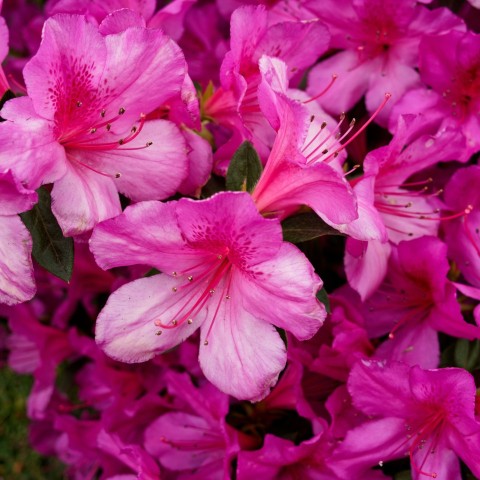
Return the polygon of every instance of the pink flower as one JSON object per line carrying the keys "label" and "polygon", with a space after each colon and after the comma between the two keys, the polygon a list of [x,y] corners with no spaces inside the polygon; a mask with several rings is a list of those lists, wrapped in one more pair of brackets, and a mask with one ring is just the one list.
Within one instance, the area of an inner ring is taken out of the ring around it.
{"label": "pink flower", "polygon": [[229,410],[228,396],[219,391],[208,382],[198,388],[194,387],[188,374],[178,374],[170,372],[168,382],[169,395],[176,395],[181,405],[177,411],[168,412],[158,418],[149,425],[145,432],[145,447],[150,454],[157,458],[162,466],[188,478],[229,479],[232,461],[239,449],[238,437],[243,435],[227,424],[225,418]]}
{"label": "pink flower", "polygon": [[386,278],[378,290],[365,304],[366,328],[370,337],[377,337],[388,333],[390,338],[377,349],[377,355],[381,358],[400,360],[412,365],[417,364],[425,368],[436,368],[439,360],[439,347],[437,332],[442,332],[448,335],[472,340],[480,337],[480,327],[464,322],[456,296],[456,288],[447,278],[449,266],[446,256],[447,248],[437,237],[422,237],[411,241],[401,242],[398,247],[393,249]]}
{"label": "pink flower", "polygon": [[446,186],[444,199],[447,210],[455,212],[464,211],[469,213],[444,224],[445,239],[449,254],[467,280],[473,285],[480,287],[480,197],[479,193],[480,171],[480,166],[475,165],[457,171],[452,177]]}
{"label": "pink flower", "polygon": [[421,113],[425,118],[425,122],[437,127],[451,127],[463,133],[467,140],[467,149],[463,152],[458,152],[459,160],[466,160],[474,153],[480,149],[480,128],[478,118],[478,111],[480,107],[480,35],[470,32],[464,32],[454,30],[444,35],[429,35],[424,37],[420,44],[420,72],[422,80],[429,88],[424,87],[411,90],[399,102],[392,113],[392,123],[400,113]]}
{"label": "pink flower", "polygon": [[187,174],[187,165],[185,141],[175,125],[165,120],[146,121],[145,115],[179,92],[185,77],[185,61],[178,47],[159,30],[131,27],[119,33],[101,35],[109,26],[94,27],[81,16],[58,15],[46,21],[41,48],[24,69],[24,74],[29,96],[12,100],[2,109],[2,116],[8,120],[0,126],[0,142],[6,166],[10,167],[21,181],[33,189],[44,183],[54,183],[52,194],[52,209],[66,235],[75,235],[90,230],[97,222],[121,213],[118,191],[135,201],[164,198],[174,193]]}
{"label": "pink flower", "polygon": [[148,264],[160,269],[164,274],[136,280],[114,292],[98,317],[96,335],[97,341],[107,354],[118,360],[129,362],[142,362],[177,345],[199,328],[201,332],[200,364],[206,377],[221,390],[238,398],[259,400],[264,397],[275,382],[286,361],[285,345],[273,325],[289,331],[300,339],[310,338],[318,330],[325,316],[325,310],[314,296],[322,283],[305,257],[293,245],[283,242],[279,221],[263,219],[247,193],[224,192],[203,201],[182,200],[168,203],[146,202],[127,208],[123,214],[98,226],[91,237],[91,248],[101,268],[132,264]]}
{"label": "pink flower", "polygon": [[261,78],[259,70],[259,61],[263,54],[281,59],[288,67],[288,76],[293,76],[296,72],[309,66],[327,49],[329,38],[328,29],[317,20],[308,22],[284,22],[268,26],[268,13],[263,5],[240,7],[231,16],[231,49],[225,56],[220,73],[221,86],[205,103],[205,114],[229,131],[229,140],[215,152],[216,170],[224,174],[232,154],[245,139],[251,140],[263,160],[267,158],[274,133],[260,111],[257,91]]}
{"label": "pink flower", "polygon": [[37,201],[37,194],[33,191],[25,189],[10,172],[0,173],[0,203],[1,207],[0,220],[0,302],[10,305],[26,301],[32,298],[36,290],[33,275],[33,267],[31,258],[32,242],[30,234],[17,214],[31,209]]}
{"label": "pink flower", "polygon": [[[419,76],[415,69],[418,65],[418,45],[423,35],[430,33],[442,33],[454,28],[464,29],[463,22],[444,7],[430,10],[414,1],[400,2],[393,0],[361,0],[352,2],[351,0],[329,0],[318,3],[308,1],[306,5],[328,24],[332,35],[331,47],[344,50],[316,65],[310,73],[308,92],[315,96],[324,87],[333,73],[340,74],[335,87],[317,100],[328,112],[337,113],[351,109],[365,93],[367,110],[372,113],[381,102],[385,92],[390,92],[394,99],[399,99],[409,89],[420,85]],[[381,123],[386,123],[391,110],[390,104],[376,118]]]}
{"label": "pink flower", "polygon": [[262,73],[262,81],[259,88],[259,98],[261,107],[271,125],[277,132],[274,143],[263,172],[252,194],[258,208],[261,212],[283,218],[291,214],[303,205],[307,205],[329,224],[345,224],[358,217],[356,201],[353,192],[341,173],[330,164],[337,156],[336,151],[342,149],[329,131],[324,132],[325,123],[311,115],[304,104],[287,96],[288,81],[287,65],[277,59],[264,56],[260,60],[260,69]]}
{"label": "pink flower", "polygon": [[387,366],[380,363],[362,361],[353,368],[348,384],[354,406],[373,419],[348,432],[332,461],[332,465],[341,478],[355,478],[368,467],[377,465],[390,460],[410,456],[413,480],[418,480],[430,478],[456,480],[461,478],[458,456],[463,460],[476,476],[480,475],[480,464],[477,451],[480,447],[480,425],[474,417],[476,387],[472,376],[462,369],[448,368],[437,370],[423,370],[417,366],[411,367],[398,363]]}

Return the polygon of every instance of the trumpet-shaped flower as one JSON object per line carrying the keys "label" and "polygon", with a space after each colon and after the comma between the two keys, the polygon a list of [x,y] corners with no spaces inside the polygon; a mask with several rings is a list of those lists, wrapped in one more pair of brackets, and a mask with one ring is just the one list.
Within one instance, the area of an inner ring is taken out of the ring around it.
{"label": "trumpet-shaped flower", "polygon": [[97,28],[82,16],[58,15],[46,21],[40,49],[23,70],[29,96],[12,100],[2,109],[2,117],[8,120],[0,126],[0,147],[3,154],[2,163],[32,189],[46,183],[55,183],[52,191],[53,211],[66,235],[75,235],[90,230],[97,222],[121,213],[118,191],[136,201],[165,198],[174,193],[187,174],[187,165],[185,141],[175,125],[165,120],[146,120],[146,115],[180,91],[185,77],[185,61],[179,47],[159,30],[131,27],[117,33],[108,33],[108,18]]}
{"label": "trumpet-shaped flower", "polygon": [[347,433],[332,462],[341,478],[359,478],[359,474],[370,466],[383,465],[384,461],[409,457],[411,462],[413,480],[418,480],[430,478],[456,480],[461,478],[458,456],[465,462],[477,477],[480,473],[480,465],[477,452],[480,445],[480,425],[475,418],[475,382],[471,375],[463,369],[449,368],[437,370],[423,370],[417,366],[411,367],[398,363],[387,366],[373,362],[364,361],[353,368],[348,384],[349,391],[352,396],[354,406],[372,419]]}
{"label": "trumpet-shaped flower", "polygon": [[292,245],[282,241],[279,220],[262,218],[248,194],[228,192],[197,202],[186,199],[171,203],[145,202],[130,207],[121,215],[96,227],[91,240],[91,248],[102,269],[131,264],[148,264],[160,269],[164,274],[137,280],[122,287],[112,294],[97,320],[96,340],[107,354],[118,360],[128,362],[143,362],[177,345],[199,328],[201,333],[200,364],[206,377],[221,390],[238,398],[258,400],[264,397],[275,383],[286,362],[285,346],[274,326],[287,330],[300,339],[311,338],[321,325],[326,314],[323,306],[314,297],[322,283],[303,254]]}

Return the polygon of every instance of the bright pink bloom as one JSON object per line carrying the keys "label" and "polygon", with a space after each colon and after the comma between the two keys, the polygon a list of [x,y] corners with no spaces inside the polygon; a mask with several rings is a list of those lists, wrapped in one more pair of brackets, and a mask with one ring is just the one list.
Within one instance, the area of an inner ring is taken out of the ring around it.
{"label": "bright pink bloom", "polygon": [[[8,53],[9,49],[9,31],[4,18],[0,16],[0,64],[4,61]],[[10,87],[2,67],[0,66],[0,99],[4,94]],[[1,10],[3,1],[0,1],[0,12]]]}
{"label": "bright pink bloom", "polygon": [[205,114],[229,131],[229,139],[215,154],[216,169],[221,173],[225,172],[232,154],[245,139],[252,141],[262,159],[266,159],[269,153],[274,133],[261,113],[257,91],[261,78],[259,70],[259,60],[264,54],[281,59],[288,67],[288,77],[293,76],[296,72],[309,66],[327,49],[329,38],[328,29],[317,20],[309,22],[284,22],[268,27],[268,13],[263,5],[240,7],[231,16],[231,50],[225,55],[220,74],[221,86],[205,103]]}
{"label": "bright pink bloom", "polygon": [[480,462],[477,455],[480,445],[480,423],[476,421],[474,416],[476,387],[473,377],[463,369],[449,368],[437,370],[423,370],[417,366],[412,367],[399,363],[386,366],[380,363],[363,361],[352,370],[348,386],[355,407],[372,419],[348,433],[332,460],[332,465],[341,478],[357,478],[366,468],[376,466],[390,460],[410,457],[413,480],[432,478],[440,480],[461,480],[460,466],[457,456],[463,460],[476,476],[480,476]]}
{"label": "bright pink bloom", "polygon": [[151,423],[145,432],[145,446],[148,452],[159,460],[160,464],[168,470],[173,470],[179,475],[184,474],[186,479],[191,478],[220,479],[230,480],[231,462],[239,449],[237,435],[242,435],[225,422],[229,407],[228,396],[219,391],[208,382],[199,388],[194,387],[190,378],[187,374],[178,374],[170,372],[168,384],[169,395],[175,395],[181,404],[177,411],[168,412]]}
{"label": "bright pink bloom", "polygon": [[463,152],[458,152],[458,159],[468,160],[471,155],[480,149],[480,125],[478,114],[480,107],[480,35],[470,32],[463,32],[454,30],[444,35],[425,36],[420,43],[420,72],[422,80],[428,87],[419,88],[406,93],[395,107],[391,117],[394,122],[399,113],[421,113],[425,118],[425,122],[441,128],[451,127],[463,133],[467,140],[467,149]]}
{"label": "bright pink bloom", "polygon": [[445,224],[444,228],[445,236],[449,254],[467,280],[475,286],[480,287],[480,197],[479,193],[480,177],[480,166],[471,166],[456,172],[446,186],[444,199],[448,210],[455,212],[462,211],[470,212]]}
{"label": "bright pink bloom", "polygon": [[366,328],[370,337],[378,337],[389,333],[389,338],[377,350],[377,357],[404,361],[412,365],[418,364],[424,368],[434,368],[438,366],[439,356],[439,346],[437,332],[442,332],[451,336],[470,339],[480,338],[480,328],[464,322],[456,296],[456,288],[446,277],[450,267],[446,258],[447,246],[435,237],[423,237],[411,241],[401,242],[397,247],[392,249],[387,275],[379,290],[365,303]]}
{"label": "bright pink bloom", "polygon": [[11,167],[20,180],[35,188],[44,183],[54,183],[52,209],[66,235],[75,235],[89,230],[99,221],[119,214],[121,210],[117,191],[123,193],[134,201],[165,198],[174,193],[187,174],[185,141],[175,125],[165,120],[146,121],[145,115],[179,92],[185,79],[185,61],[178,47],[159,30],[131,27],[119,33],[102,35],[102,23],[98,29],[81,16],[59,15],[46,21],[41,48],[23,70],[29,96],[9,101],[0,114],[9,121],[0,124],[0,143],[5,164]]}
{"label": "bright pink bloom", "polygon": [[200,327],[201,331],[200,365],[207,378],[221,390],[240,398],[260,400],[275,382],[286,361],[285,345],[272,324],[289,331],[300,339],[310,338],[318,330],[325,316],[325,310],[314,296],[321,282],[304,256],[293,245],[283,242],[279,221],[263,219],[248,194],[227,192],[197,203],[187,199],[168,203],[146,202],[130,207],[121,215],[100,225],[93,233],[91,247],[97,261],[102,268],[131,264],[148,264],[160,269],[164,274],[140,279],[124,286],[112,294],[97,321],[96,339],[108,355],[125,362],[142,362],[177,345]]}
{"label": "bright pink bloom", "polygon": [[[399,119],[395,135],[389,144],[368,153],[364,163],[365,176],[352,181],[357,195],[359,207],[359,219],[346,226],[345,232],[351,236],[347,241],[345,260],[345,268],[350,285],[359,292],[364,300],[373,293],[384,278],[390,253],[390,246],[387,241],[393,244],[427,235],[436,235],[441,221],[452,217],[440,214],[438,195],[442,192],[431,188],[432,179],[425,176],[417,181],[409,182],[408,178],[437,163],[455,159],[457,155],[464,147],[464,139],[455,129],[449,128],[433,134],[428,127],[424,126],[422,116],[405,115]],[[374,236],[376,231],[382,234]]]}
{"label": "bright pink bloom", "polygon": [[[418,65],[418,46],[422,35],[443,33],[454,28],[464,29],[463,22],[447,9],[441,8],[430,10],[414,1],[378,0],[329,0],[318,2],[313,0],[306,3],[307,7],[317,14],[319,18],[327,23],[332,34],[331,47],[344,50],[314,66],[309,76],[308,92],[315,96],[329,81],[333,72],[339,75],[336,85],[318,100],[327,111],[338,114],[351,108],[366,94],[366,107],[371,114],[382,101],[385,92],[390,92],[395,100],[400,99],[407,90],[420,85],[419,76],[415,69]],[[390,104],[376,118],[381,123],[386,123],[391,110]]]}
{"label": "bright pink bloom", "polygon": [[316,119],[302,103],[287,96],[288,80],[286,64],[277,59],[264,56],[260,61],[260,68],[263,77],[259,90],[260,104],[268,120],[277,133],[272,149],[263,172],[252,194],[258,208],[261,212],[283,218],[295,211],[302,205],[308,205],[327,223],[336,225],[350,222],[358,216],[354,194],[342,174],[328,164],[336,158],[335,151],[340,148],[330,132],[324,132],[325,126],[321,119]]}
{"label": "bright pink bloom", "polygon": [[1,207],[0,216],[0,302],[10,305],[26,301],[32,298],[36,290],[33,275],[33,267],[31,258],[32,242],[30,234],[17,214],[31,209],[37,201],[37,195],[34,191],[25,189],[14,177],[11,172],[0,173],[0,203]]}

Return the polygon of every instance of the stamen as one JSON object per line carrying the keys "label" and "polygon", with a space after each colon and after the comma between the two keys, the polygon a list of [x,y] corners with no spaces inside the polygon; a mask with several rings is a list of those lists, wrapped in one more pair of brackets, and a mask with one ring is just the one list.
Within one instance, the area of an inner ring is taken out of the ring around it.
{"label": "stamen", "polygon": [[307,104],[319,98],[329,91],[328,90],[332,87],[336,80],[337,80],[338,76],[337,74],[333,74],[331,80],[324,90],[323,89],[320,93],[313,97],[308,100],[302,102],[303,104]]}

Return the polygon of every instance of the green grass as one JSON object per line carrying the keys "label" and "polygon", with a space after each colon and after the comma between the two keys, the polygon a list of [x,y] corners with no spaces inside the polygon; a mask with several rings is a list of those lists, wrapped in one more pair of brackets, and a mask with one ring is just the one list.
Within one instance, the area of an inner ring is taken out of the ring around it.
{"label": "green grass", "polygon": [[26,401],[33,382],[32,377],[17,375],[7,368],[0,368],[0,480],[61,480],[65,478],[61,462],[53,458],[47,458],[40,455],[33,450],[28,441],[28,429],[29,421],[26,416]]}

